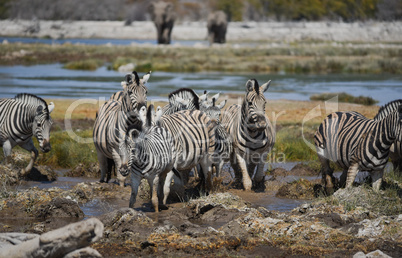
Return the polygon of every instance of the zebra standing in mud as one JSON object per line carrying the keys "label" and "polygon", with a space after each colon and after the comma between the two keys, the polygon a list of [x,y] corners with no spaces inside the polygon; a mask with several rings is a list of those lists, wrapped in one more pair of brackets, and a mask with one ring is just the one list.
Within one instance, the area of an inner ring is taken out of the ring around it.
{"label": "zebra standing in mud", "polygon": [[[215,134],[213,125],[210,119],[205,113],[198,110],[183,110],[170,115],[163,115],[159,121],[160,125],[168,130],[173,135],[174,145],[176,152],[176,158],[174,166],[181,174],[182,179],[188,177],[188,173],[198,164],[201,166],[206,180],[205,187],[208,191],[212,187],[211,178],[211,168],[210,155],[214,154],[215,146]],[[165,204],[170,191],[170,186],[173,175],[173,172],[169,172],[166,177],[167,178],[162,180],[164,183],[163,191],[164,193],[163,204]]]}
{"label": "zebra standing in mud", "polygon": [[[111,99],[104,103],[101,107],[96,118],[93,131],[93,138],[96,149],[101,172],[101,177],[100,182],[105,182],[105,175],[107,174],[106,182],[110,181],[111,169],[111,164],[114,163],[117,170],[121,167],[121,157],[119,152],[120,138],[121,140],[120,134],[125,133],[131,124],[142,124],[138,111],[141,107],[146,106],[146,97],[147,89],[140,80],[136,72],[134,72],[134,81],[126,80],[122,85],[124,89],[119,101]],[[121,186],[124,186],[125,177],[118,172],[117,173],[117,178]],[[135,99],[140,102],[136,103],[132,103],[133,95],[135,95]],[[126,75],[126,79],[131,77]]]}
{"label": "zebra standing in mud", "polygon": [[[247,81],[246,85],[246,95],[241,105],[236,104],[231,106],[222,113],[222,124],[232,138],[233,142],[233,151],[230,158],[231,164],[235,172],[237,180],[242,177],[243,186],[245,190],[251,190],[252,186],[264,182],[264,167],[269,151],[273,148],[275,141],[275,131],[265,113],[266,100],[263,93],[268,89],[271,81],[259,86],[257,80],[253,79]],[[256,166],[257,168],[253,181],[251,180]]]}
{"label": "zebra standing in mud", "polygon": [[9,99],[0,99],[0,144],[3,149],[6,164],[11,154],[12,148],[17,145],[30,152],[31,152],[31,159],[27,167],[21,171],[21,175],[23,176],[30,172],[38,155],[38,152],[32,140],[32,136],[36,137],[39,143],[40,150],[45,153],[51,151],[50,138],[50,130],[53,122],[49,114],[54,110],[54,105],[51,101],[49,105],[41,98],[31,94],[23,93],[17,95],[13,98]]}
{"label": "zebra standing in mud", "polygon": [[341,178],[341,185],[346,183],[346,187],[351,187],[359,170],[370,172],[372,178],[374,190],[378,191],[382,182],[383,171],[388,161],[390,149],[395,140],[402,141],[402,107],[400,104],[397,109],[389,113],[382,118],[377,120],[368,119],[362,115],[356,112],[336,112],[328,115],[319,127],[314,137],[317,153],[321,164],[324,184],[328,192],[333,192],[333,182],[332,170],[329,165],[330,160],[334,162],[347,171]]}
{"label": "zebra standing in mud", "polygon": [[216,177],[220,177],[220,173],[222,169],[224,163],[229,161],[230,156],[233,150],[232,141],[231,136],[227,132],[220,122],[221,110],[226,104],[226,100],[222,101],[219,105],[216,105],[214,96],[212,99],[212,104],[210,107],[206,108],[205,112],[212,122],[215,132],[215,149],[214,153],[211,157],[212,164],[215,168]]}
{"label": "zebra standing in mud", "polygon": [[[390,155],[389,155],[393,165],[393,169],[402,172],[402,142],[400,141],[395,141],[393,145],[391,146],[390,151]],[[402,99],[398,99],[400,100],[395,100],[388,103],[380,108],[378,112],[373,119],[376,120],[380,120],[382,119],[390,113],[398,109],[399,106],[402,105]]]}
{"label": "zebra standing in mud", "polygon": [[123,164],[120,168],[120,173],[126,177],[131,171],[131,186],[132,190],[130,200],[129,207],[134,208],[139,186],[142,178],[146,178],[150,187],[152,195],[151,200],[156,213],[159,211],[159,205],[158,193],[159,183],[161,178],[166,178],[166,174],[171,171],[178,173],[173,166],[176,159],[176,152],[173,138],[169,131],[155,123],[154,116],[154,106],[150,104],[146,116],[146,124],[142,125],[133,125],[129,127],[124,141],[121,144],[121,151],[127,153],[125,156],[129,160],[124,160]]}

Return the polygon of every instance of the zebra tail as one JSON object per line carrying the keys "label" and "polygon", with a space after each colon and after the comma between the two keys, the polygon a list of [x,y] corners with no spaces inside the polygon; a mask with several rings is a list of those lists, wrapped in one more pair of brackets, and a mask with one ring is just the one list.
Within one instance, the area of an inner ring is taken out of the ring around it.
{"label": "zebra tail", "polygon": [[182,181],[182,178],[180,173],[177,169],[173,167],[172,170],[175,175]]}

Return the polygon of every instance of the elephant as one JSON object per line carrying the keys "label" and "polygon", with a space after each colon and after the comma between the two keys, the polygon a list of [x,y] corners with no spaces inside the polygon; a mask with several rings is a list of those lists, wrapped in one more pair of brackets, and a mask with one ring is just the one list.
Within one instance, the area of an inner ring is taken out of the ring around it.
{"label": "elephant", "polygon": [[151,15],[151,17],[155,24],[157,31],[157,40],[158,44],[170,44],[171,40],[171,34],[175,19],[176,15],[174,11],[174,7],[172,3],[168,3],[161,1],[156,2],[152,2],[149,7],[149,11]]}
{"label": "elephant", "polygon": [[227,27],[228,23],[227,16],[223,11],[216,11],[208,15],[207,25],[208,31],[208,37],[210,45],[214,43],[221,43],[221,44],[226,42],[226,35]]}

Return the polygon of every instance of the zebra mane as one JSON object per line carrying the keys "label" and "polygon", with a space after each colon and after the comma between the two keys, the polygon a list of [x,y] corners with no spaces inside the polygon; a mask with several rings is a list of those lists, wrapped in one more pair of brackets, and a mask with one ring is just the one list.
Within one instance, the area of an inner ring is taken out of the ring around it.
{"label": "zebra mane", "polygon": [[50,117],[48,106],[45,100],[33,94],[27,93],[18,93],[14,98],[14,100],[25,103],[30,104],[35,106],[39,106],[39,105],[43,106],[45,113],[46,111],[47,117],[48,119]]}
{"label": "zebra mane", "polygon": [[374,116],[373,120],[380,120],[384,118],[389,114],[397,110],[398,108],[402,103],[402,99],[397,99],[399,100],[395,100],[388,103],[383,106],[380,107],[378,113]]}
{"label": "zebra mane", "polygon": [[154,105],[152,104],[151,103],[148,107],[146,117],[146,122],[147,126],[151,126],[152,124],[153,119]]}
{"label": "zebra mane", "polygon": [[174,102],[174,98],[175,96],[179,96],[184,99],[187,100],[192,100],[190,101],[194,104],[195,108],[199,110],[199,98],[197,94],[191,89],[187,88],[181,88],[179,89],[174,91],[170,93],[168,97],[169,101],[170,102]]}
{"label": "zebra mane", "polygon": [[260,90],[258,82],[256,79],[252,79],[254,82],[254,88],[257,94],[259,95],[260,94]]}
{"label": "zebra mane", "polygon": [[140,79],[136,71],[131,72],[134,74],[135,78],[134,79],[136,84],[139,85],[140,85]]}

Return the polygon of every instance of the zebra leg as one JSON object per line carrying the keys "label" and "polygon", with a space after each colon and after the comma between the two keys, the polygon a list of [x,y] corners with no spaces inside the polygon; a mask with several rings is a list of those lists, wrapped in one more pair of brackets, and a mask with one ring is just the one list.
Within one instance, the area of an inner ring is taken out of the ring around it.
{"label": "zebra leg", "polygon": [[264,169],[265,165],[265,161],[267,158],[267,153],[262,155],[262,159],[260,161],[257,165],[257,168],[256,173],[254,178],[255,186],[258,187],[264,187],[265,177]]}
{"label": "zebra leg", "polygon": [[359,170],[358,169],[359,166],[358,163],[353,163],[349,168],[347,174],[346,184],[346,188],[352,187],[352,185],[354,181]]}
{"label": "zebra leg", "polygon": [[123,176],[120,172],[120,168],[122,164],[119,153],[115,151],[112,151],[112,155],[115,165],[115,169],[117,170],[116,175],[117,173],[117,179],[120,186],[124,187],[125,185],[125,181],[126,177]]}
{"label": "zebra leg", "polygon": [[320,155],[318,155],[319,160],[321,164],[322,183],[324,186],[328,195],[334,192],[334,188],[333,171],[331,167],[328,159]]}
{"label": "zebra leg", "polygon": [[372,178],[372,186],[374,190],[378,192],[380,188],[382,183],[383,171],[384,170],[379,170],[381,171],[373,171],[370,173]]}
{"label": "zebra leg", "polygon": [[11,154],[13,146],[12,146],[10,141],[8,140],[4,142],[2,148],[3,146],[4,160],[5,165],[8,165],[9,162],[11,165]]}
{"label": "zebra leg", "polygon": [[24,176],[28,174],[31,170],[36,159],[38,155],[38,152],[33,143],[32,139],[31,137],[28,141],[21,145],[22,148],[30,152],[31,152],[31,159],[29,163],[26,168],[21,170],[21,175]]}
{"label": "zebra leg", "polygon": [[158,188],[160,179],[159,175],[156,175],[154,178],[150,177],[148,178],[148,182],[150,186],[151,190],[151,198],[152,204],[154,208],[155,212],[159,212],[159,208],[158,206],[159,202],[158,197]]}
{"label": "zebra leg", "polygon": [[204,189],[208,192],[212,190],[212,175],[211,171],[212,171],[211,167],[211,163],[208,156],[205,156],[201,161],[200,166],[201,164],[202,171],[204,175]]}
{"label": "zebra leg", "polygon": [[108,163],[107,159],[109,159],[103,155],[100,151],[97,151],[98,160],[100,168],[101,174],[100,182],[103,183],[105,182],[105,178],[108,168]]}
{"label": "zebra leg", "polygon": [[237,164],[239,167],[240,171],[242,175],[242,181],[244,190],[249,191],[251,190],[252,186],[252,182],[248,172],[246,161],[238,154],[236,154],[236,158]]}
{"label": "zebra leg", "polygon": [[139,186],[141,182],[141,177],[138,175],[134,173],[131,173],[131,188],[132,190],[130,198],[129,206],[130,208],[134,208],[134,205],[136,201],[136,198],[138,191]]}
{"label": "zebra leg", "polygon": [[170,187],[172,179],[174,174],[173,171],[169,171],[166,176],[163,188],[163,195],[164,193],[163,200],[163,204],[166,205],[167,199],[169,195],[170,191]]}
{"label": "zebra leg", "polygon": [[349,170],[343,170],[343,171],[340,177],[340,187],[345,187],[347,176],[347,171]]}

